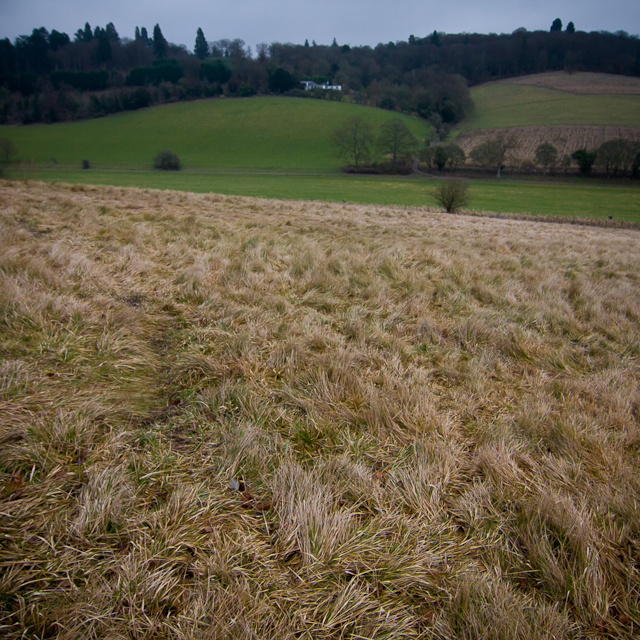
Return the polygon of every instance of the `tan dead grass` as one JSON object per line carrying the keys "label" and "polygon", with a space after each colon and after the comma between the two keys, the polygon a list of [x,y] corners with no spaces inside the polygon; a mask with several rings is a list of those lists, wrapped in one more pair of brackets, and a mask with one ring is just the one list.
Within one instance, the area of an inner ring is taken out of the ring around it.
{"label": "tan dead grass", "polygon": [[636,637],[640,624],[640,424],[640,237],[637,231],[448,215],[421,209],[264,200],[143,190],[5,182],[0,184],[0,447],[0,635],[9,638],[509,638]]}

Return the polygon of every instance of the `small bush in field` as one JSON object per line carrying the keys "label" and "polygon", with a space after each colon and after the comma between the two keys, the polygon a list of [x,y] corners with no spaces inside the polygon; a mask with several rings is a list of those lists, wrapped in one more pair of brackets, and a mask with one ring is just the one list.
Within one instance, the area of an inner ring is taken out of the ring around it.
{"label": "small bush in field", "polygon": [[465,180],[457,179],[448,179],[442,181],[436,188],[433,195],[437,203],[449,213],[455,212],[464,207],[468,204],[468,186]]}
{"label": "small bush in field", "polygon": [[156,169],[167,170],[180,170],[181,166],[179,157],[173,152],[169,150],[163,150],[154,157],[154,166]]}

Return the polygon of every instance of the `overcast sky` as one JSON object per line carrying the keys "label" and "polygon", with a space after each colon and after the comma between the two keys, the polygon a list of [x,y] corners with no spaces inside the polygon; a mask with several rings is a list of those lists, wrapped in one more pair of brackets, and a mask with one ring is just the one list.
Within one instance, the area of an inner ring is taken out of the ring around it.
{"label": "overcast sky", "polygon": [[201,26],[208,41],[240,38],[254,49],[258,42],[292,42],[300,45],[306,40],[329,45],[335,36],[339,44],[374,46],[380,42],[405,40],[412,34],[420,38],[436,30],[447,33],[475,32],[480,33],[510,33],[521,26],[529,30],[548,30],[554,18],[560,18],[564,26],[572,20],[577,30],[640,33],[640,0],[458,0],[453,2],[426,0],[230,0],[223,2],[212,0],[0,0],[0,38],[8,37],[12,40],[41,26],[67,33],[71,36],[88,21],[93,28],[113,22],[120,36],[133,38],[135,26],[145,26],[151,35],[154,25],[158,22],[167,41],[193,49],[197,28]]}

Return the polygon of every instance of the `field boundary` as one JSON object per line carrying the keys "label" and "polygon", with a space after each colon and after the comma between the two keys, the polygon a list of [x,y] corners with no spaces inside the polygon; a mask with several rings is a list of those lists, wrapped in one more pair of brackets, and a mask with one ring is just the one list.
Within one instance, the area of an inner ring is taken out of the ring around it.
{"label": "field boundary", "polygon": [[475,210],[461,210],[450,215],[463,215],[475,217],[521,221],[584,226],[617,229],[628,229],[640,231],[640,223],[631,221],[596,218],[585,218],[565,216],[557,216],[541,214],[477,211]]}

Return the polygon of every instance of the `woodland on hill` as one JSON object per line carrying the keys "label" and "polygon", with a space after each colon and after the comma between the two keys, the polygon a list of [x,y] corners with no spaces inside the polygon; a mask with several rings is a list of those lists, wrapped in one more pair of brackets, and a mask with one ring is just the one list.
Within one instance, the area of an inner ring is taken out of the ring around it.
{"label": "woodland on hill", "polygon": [[[87,23],[72,36],[42,27],[13,41],[0,39],[0,123],[52,122],[93,117],[170,102],[217,96],[243,96],[280,94],[341,100],[345,97],[363,104],[412,113],[430,120],[436,129],[457,123],[467,115],[472,105],[468,86],[508,77],[557,70],[591,71],[640,76],[640,39],[623,32],[577,32],[571,22],[564,31],[558,19],[549,32],[519,29],[510,34],[442,34],[435,31],[424,38],[411,35],[407,41],[380,43],[376,47],[340,45],[334,40],[331,45],[277,43],[257,45],[255,53],[240,39],[208,42],[201,27],[197,30],[193,54],[183,45],[168,43],[157,24],[150,35],[145,28],[136,28],[134,38],[120,37],[113,23],[93,28]],[[343,91],[303,91],[299,81],[305,79],[342,85]]]}

